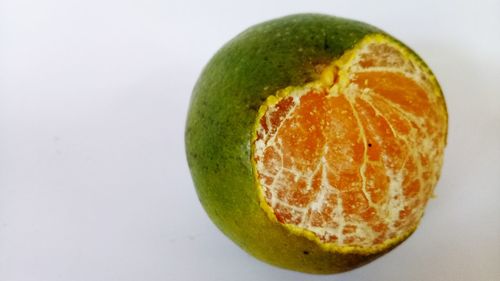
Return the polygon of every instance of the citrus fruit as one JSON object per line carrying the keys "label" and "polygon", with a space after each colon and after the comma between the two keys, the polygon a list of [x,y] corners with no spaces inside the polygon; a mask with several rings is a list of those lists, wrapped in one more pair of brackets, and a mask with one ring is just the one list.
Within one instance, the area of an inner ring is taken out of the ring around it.
{"label": "citrus fruit", "polygon": [[388,34],[372,26],[356,21],[318,14],[299,14],[268,21],[252,27],[240,34],[219,50],[204,69],[194,89],[188,114],[185,136],[188,162],[200,201],[211,219],[225,234],[250,254],[273,265],[308,273],[331,273],[349,270],[366,263],[387,252],[402,242],[416,229],[439,178],[447,134],[447,112],[440,86],[430,69],[415,52]]}

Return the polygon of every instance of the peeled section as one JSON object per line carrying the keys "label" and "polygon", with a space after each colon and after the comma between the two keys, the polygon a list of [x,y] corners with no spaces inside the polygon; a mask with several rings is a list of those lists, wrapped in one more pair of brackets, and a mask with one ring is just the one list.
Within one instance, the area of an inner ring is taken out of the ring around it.
{"label": "peeled section", "polygon": [[402,239],[415,229],[432,194],[440,173],[446,139],[447,121],[445,106],[440,94],[438,85],[418,59],[409,54],[398,44],[379,37],[368,37],[322,72],[322,79],[301,87],[287,88],[271,97],[261,106],[255,128],[253,147],[254,169],[264,209],[278,222],[305,233],[312,233],[320,243],[368,249]]}

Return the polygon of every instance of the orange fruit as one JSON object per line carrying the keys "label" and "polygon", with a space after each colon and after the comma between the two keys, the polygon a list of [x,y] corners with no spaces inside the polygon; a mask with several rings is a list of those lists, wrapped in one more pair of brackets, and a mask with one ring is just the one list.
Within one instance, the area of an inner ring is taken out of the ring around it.
{"label": "orange fruit", "polygon": [[314,273],[330,273],[348,270],[372,260],[401,243],[416,229],[438,180],[442,164],[447,132],[447,113],[444,99],[437,81],[427,65],[410,49],[389,35],[366,24],[322,15],[296,15],[267,22],[247,30],[223,48],[206,67],[195,88],[187,122],[186,141],[188,160],[200,200],[210,216],[222,231],[248,252],[265,261],[285,268]]}

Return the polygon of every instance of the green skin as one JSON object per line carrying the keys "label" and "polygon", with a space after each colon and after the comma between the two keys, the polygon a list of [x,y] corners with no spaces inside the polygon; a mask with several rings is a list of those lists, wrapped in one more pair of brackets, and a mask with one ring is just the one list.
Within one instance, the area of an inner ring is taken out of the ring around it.
{"label": "green skin", "polygon": [[246,251],[261,260],[277,266],[303,272],[324,274],[346,271],[367,263],[390,250],[371,255],[345,254],[325,250],[316,243],[305,237],[293,234],[281,224],[271,220],[260,206],[257,186],[252,167],[252,138],[258,110],[267,97],[286,87],[303,85],[318,78],[314,66],[329,64],[351,48],[366,35],[384,32],[372,26],[359,22],[325,15],[311,14],[299,14],[268,21],[250,28],[236,37],[219,50],[204,69],[194,89],[188,114],[185,136],[187,159],[200,201],[209,216],[221,231]]}

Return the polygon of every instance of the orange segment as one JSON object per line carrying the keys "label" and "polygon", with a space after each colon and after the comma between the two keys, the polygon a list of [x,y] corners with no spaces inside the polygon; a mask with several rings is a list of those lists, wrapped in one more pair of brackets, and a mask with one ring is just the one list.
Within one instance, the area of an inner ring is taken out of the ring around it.
{"label": "orange segment", "polygon": [[331,82],[320,81],[292,89],[287,89],[270,99],[262,106],[256,126],[256,135],[253,149],[256,175],[264,200],[277,221],[288,226],[313,233],[322,243],[335,243],[341,246],[372,247],[405,235],[416,227],[437,180],[444,147],[446,127],[446,113],[435,92],[438,86],[434,84],[422,65],[394,43],[368,40],[352,52],[333,64],[339,71]]}
{"label": "orange segment", "polygon": [[418,116],[422,116],[430,107],[429,101],[426,92],[413,80],[401,73],[383,72],[358,72],[352,82],[356,84],[361,88],[368,88],[377,94],[382,96],[386,100],[390,101],[400,106],[405,111],[409,112]]}

